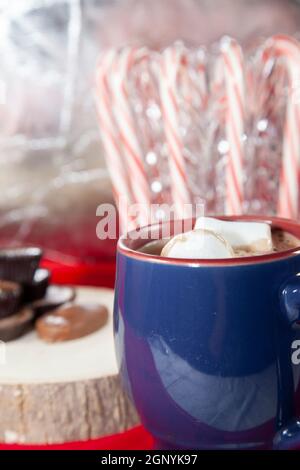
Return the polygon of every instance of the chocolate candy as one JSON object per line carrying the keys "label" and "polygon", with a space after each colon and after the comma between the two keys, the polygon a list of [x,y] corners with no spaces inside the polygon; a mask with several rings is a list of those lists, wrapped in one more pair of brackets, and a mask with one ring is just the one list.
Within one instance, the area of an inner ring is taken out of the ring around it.
{"label": "chocolate candy", "polygon": [[36,329],[40,338],[47,342],[59,342],[77,339],[90,334],[99,329],[106,324],[108,317],[108,311],[105,306],[96,304],[88,304],[86,305],[72,303],[59,308],[54,311],[39,318],[36,323]]}
{"label": "chocolate candy", "polygon": [[31,305],[35,313],[35,316],[38,317],[47,312],[51,310],[55,309],[64,304],[72,301],[76,298],[76,293],[74,289],[70,287],[66,286],[62,286],[53,284],[48,287],[46,291],[46,295],[41,299],[33,302]]}
{"label": "chocolate candy", "polygon": [[7,342],[15,339],[21,336],[31,329],[33,324],[33,313],[32,309],[26,307],[14,314],[6,318],[0,320],[0,340]]}
{"label": "chocolate candy", "polygon": [[21,287],[19,284],[7,281],[0,280],[0,319],[7,317],[15,313],[19,305],[22,291]]}
{"label": "chocolate candy", "polygon": [[28,284],[24,284],[23,289],[23,302],[26,303],[32,302],[43,298],[46,294],[47,289],[49,284],[50,276],[50,272],[45,269],[37,269],[34,275],[32,282]]}
{"label": "chocolate candy", "polygon": [[43,252],[38,248],[32,247],[27,248],[9,248],[0,250],[0,279],[3,279],[19,283],[31,283],[33,279],[36,270],[39,264]]}

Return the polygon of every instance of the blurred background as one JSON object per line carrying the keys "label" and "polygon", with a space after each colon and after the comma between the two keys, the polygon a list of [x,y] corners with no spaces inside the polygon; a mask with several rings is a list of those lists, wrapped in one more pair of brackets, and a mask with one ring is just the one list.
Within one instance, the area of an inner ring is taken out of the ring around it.
{"label": "blurred background", "polygon": [[192,46],[211,45],[225,34],[235,36],[244,46],[255,44],[259,39],[278,32],[296,34],[300,25],[300,3],[290,0],[52,0],[0,0],[0,190],[0,231],[2,243],[37,243],[48,249],[53,257],[65,255],[66,259],[81,258],[87,261],[114,257],[115,242],[97,240],[95,231],[97,222],[96,209],[99,204],[112,201],[111,187],[103,156],[93,94],[95,64],[100,51],[108,47],[135,44],[160,49],[179,39]]}

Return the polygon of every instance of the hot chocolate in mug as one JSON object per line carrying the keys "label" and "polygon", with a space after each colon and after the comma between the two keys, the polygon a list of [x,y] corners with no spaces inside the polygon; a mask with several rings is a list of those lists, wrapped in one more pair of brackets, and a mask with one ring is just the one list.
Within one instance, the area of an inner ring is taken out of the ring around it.
{"label": "hot chocolate in mug", "polygon": [[[183,449],[288,448],[300,444],[300,425],[297,420],[299,398],[298,385],[300,374],[300,365],[292,364],[293,348],[299,335],[296,322],[300,319],[300,247],[259,256],[201,260],[165,258],[140,252],[141,248],[148,240],[130,234],[121,238],[118,244],[114,320],[115,343],[121,376],[126,389],[136,407],[143,425],[154,437],[158,449]],[[281,229],[300,239],[300,224],[286,219],[252,216],[223,218],[229,220],[265,221],[271,224],[272,229]],[[152,234],[161,231],[162,225],[153,226]],[[171,224],[171,236],[175,225]]]}

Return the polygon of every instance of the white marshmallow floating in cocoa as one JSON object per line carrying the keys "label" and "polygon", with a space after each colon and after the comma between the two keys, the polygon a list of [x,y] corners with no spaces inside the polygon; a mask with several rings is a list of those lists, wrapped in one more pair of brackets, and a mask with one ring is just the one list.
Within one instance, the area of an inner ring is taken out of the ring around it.
{"label": "white marshmallow floating in cocoa", "polygon": [[234,257],[234,253],[230,245],[223,237],[208,230],[193,230],[175,236],[165,245],[161,253],[161,256],[172,258],[201,259],[211,259],[230,258]]}
{"label": "white marshmallow floating in cocoa", "polygon": [[229,244],[235,249],[245,249],[256,252],[264,253],[272,251],[272,238],[270,225],[266,223],[254,222],[225,221],[218,219],[206,217],[199,217],[195,224],[194,229],[202,229],[209,230],[221,236],[228,241]]}

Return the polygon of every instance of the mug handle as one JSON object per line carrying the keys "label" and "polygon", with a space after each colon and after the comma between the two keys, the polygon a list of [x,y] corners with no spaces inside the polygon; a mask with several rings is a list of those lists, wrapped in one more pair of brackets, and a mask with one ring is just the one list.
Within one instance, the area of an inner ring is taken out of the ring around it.
{"label": "mug handle", "polygon": [[289,279],[283,286],[280,293],[280,301],[282,317],[279,323],[278,336],[278,344],[279,344],[277,361],[278,381],[278,397],[277,428],[279,429],[275,436],[273,443],[273,448],[279,450],[284,450],[300,448],[300,420],[295,417],[294,398],[294,384],[292,367],[287,367],[291,362],[291,356],[290,356],[292,336],[292,329],[296,322],[300,322],[300,273]]}

